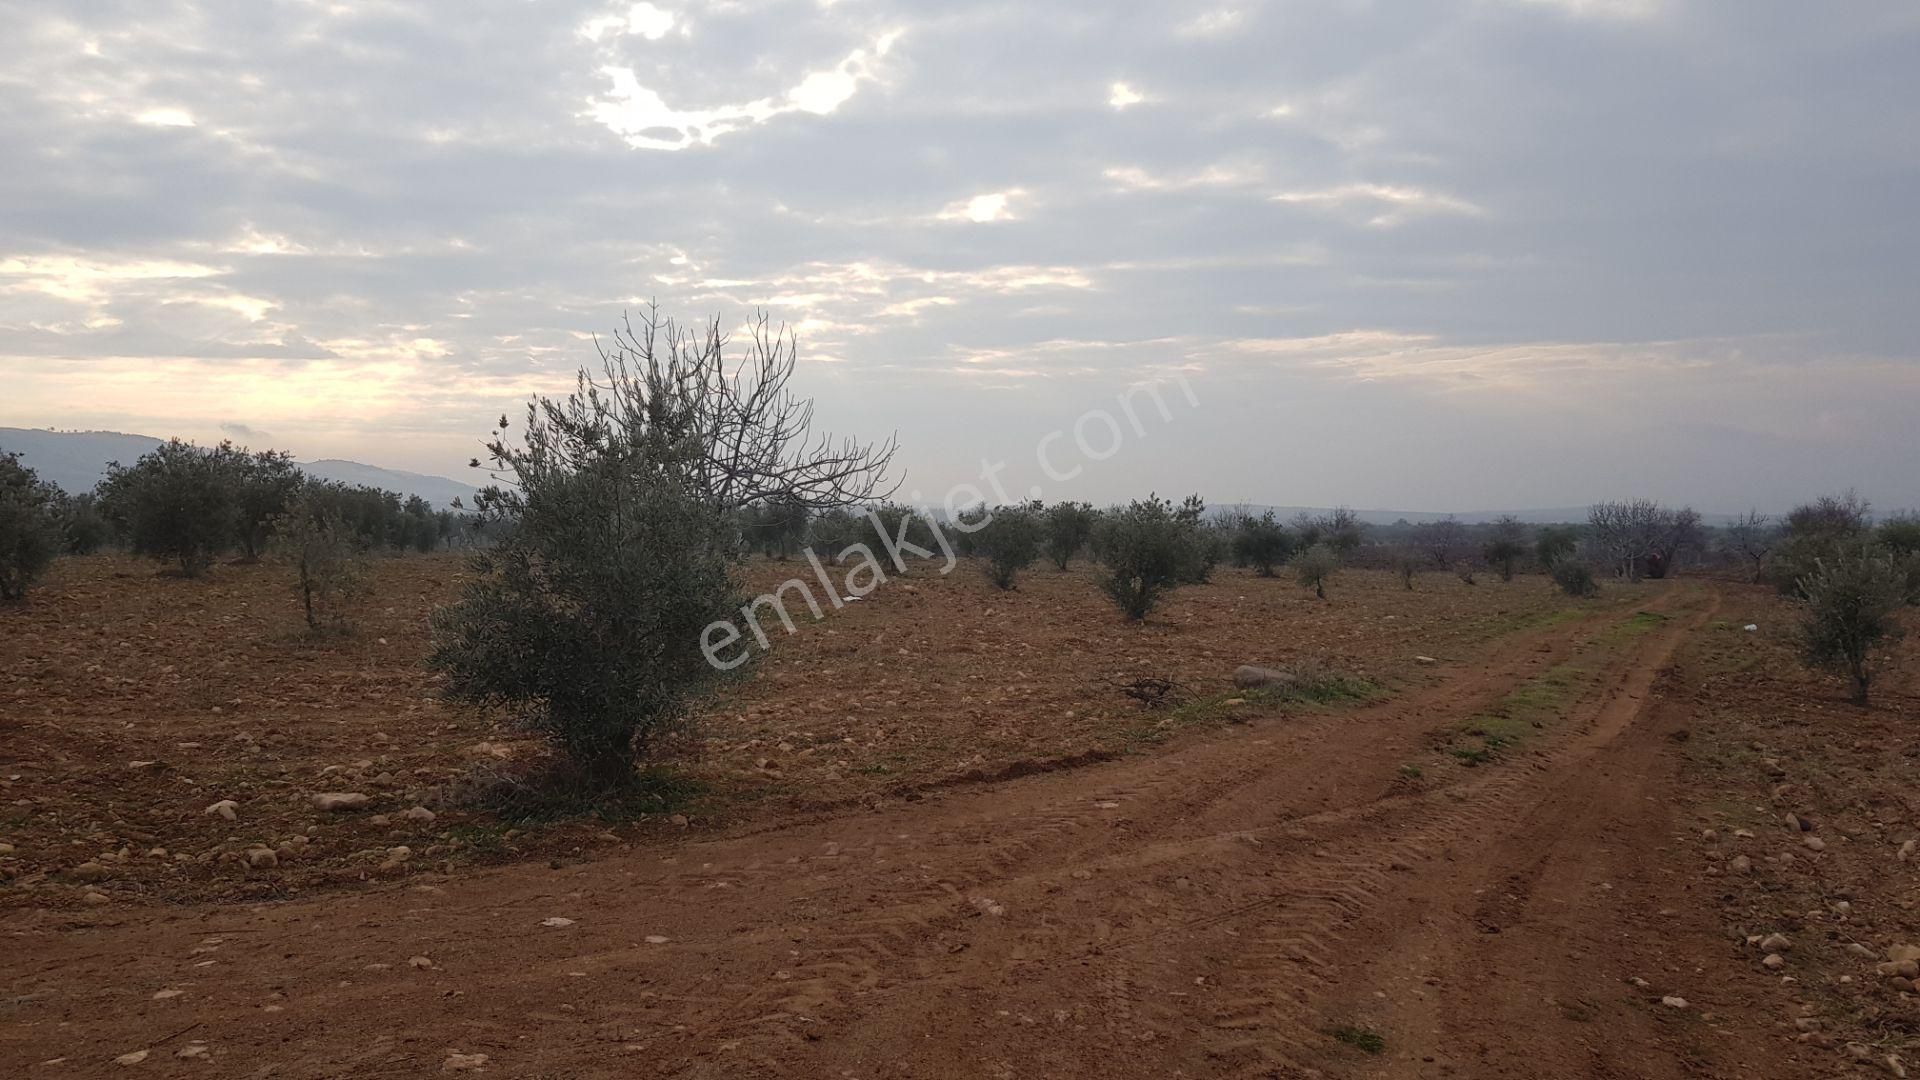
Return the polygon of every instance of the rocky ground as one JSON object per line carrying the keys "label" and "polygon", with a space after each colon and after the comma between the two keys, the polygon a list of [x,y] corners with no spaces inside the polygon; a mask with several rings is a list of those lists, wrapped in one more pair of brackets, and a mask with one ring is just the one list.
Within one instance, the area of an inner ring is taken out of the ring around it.
{"label": "rocky ground", "polygon": [[[235,764],[149,770],[136,698],[110,700],[56,743],[48,717],[21,725],[73,773],[74,795],[14,764],[8,862],[13,909],[0,916],[0,1075],[398,1076],[443,1071],[531,1076],[1753,1078],[1904,1075],[1915,1058],[1920,826],[1913,801],[1916,643],[1901,646],[1866,711],[1794,658],[1792,605],[1754,586],[1688,579],[1566,604],[1524,581],[1505,594],[1448,580],[1411,600],[1358,573],[1318,609],[1281,584],[1228,576],[1203,595],[1250,609],[1221,636],[1179,618],[1107,639],[1095,603],[1049,632],[1062,679],[1016,675],[1020,634],[992,633],[996,662],[931,661],[928,678],[1032,685],[1027,725],[975,722],[934,695],[899,694],[897,708],[771,726],[773,679],[731,701],[683,768],[709,770],[711,812],[533,831],[498,843],[490,867],[449,851],[456,839],[505,833],[464,808],[401,816],[479,742],[525,745],[423,700],[373,718],[353,687],[391,686],[398,668],[340,663],[406,641],[396,623],[316,659],[261,644],[259,657],[297,657],[194,714],[204,727],[331,675],[341,691],[229,756]],[[839,655],[835,639],[885,628],[959,646],[1001,627],[1007,599],[959,577],[926,581],[783,644],[786,688],[899,677],[882,646]],[[179,816],[234,856],[176,877],[114,830],[174,784],[194,797]],[[1381,690],[1330,705],[1232,688],[1226,657],[1297,667],[1313,652]],[[1199,674],[1187,705],[1154,712],[1124,697],[1074,708],[1061,688],[1165,668]],[[255,868],[251,813],[318,829],[307,852]],[[905,757],[896,773],[851,769],[794,729]],[[1006,779],[990,770],[1090,746],[1117,756]],[[788,789],[833,767],[873,784],[835,802]],[[982,763],[913,748],[975,729],[997,750]],[[1080,582],[1038,579],[1017,600],[1066,607]],[[257,784],[226,823],[207,789],[244,777]],[[335,762],[376,721],[395,749]],[[320,810],[312,797],[338,788],[371,795],[366,807]],[[1044,741],[1050,717],[1092,744]],[[342,878],[291,878],[304,867],[333,867]]]}
{"label": "rocky ground", "polygon": [[[202,582],[165,576],[150,562],[105,557],[62,560],[27,609],[0,611],[0,845],[0,904],[148,903],[203,898],[266,898],[483,862],[586,857],[610,845],[676,840],[681,832],[906,797],[951,784],[1108,759],[1232,719],[1230,672],[1240,663],[1318,663],[1381,696],[1405,691],[1430,674],[1417,657],[1477,657],[1511,634],[1580,610],[1536,578],[1470,587],[1445,574],[1425,575],[1411,594],[1385,573],[1346,572],[1323,603],[1291,582],[1223,568],[1212,584],[1182,590],[1146,624],[1127,625],[1099,593],[1090,568],[1034,568],[1012,593],[992,588],[976,565],[901,579],[787,638],[772,619],[775,647],[753,676],[701,718],[700,735],[670,742],[662,800],[603,818],[530,821],[489,811],[474,794],[536,767],[541,747],[498,717],[442,705],[426,666],[428,612],[457,596],[466,565],[457,555],[381,560],[351,637],[306,638],[283,569],[268,565],[222,565]],[[1185,708],[1146,709],[1122,688],[1138,677],[1172,678]],[[805,563],[760,562],[748,567],[753,592],[775,586]]]}

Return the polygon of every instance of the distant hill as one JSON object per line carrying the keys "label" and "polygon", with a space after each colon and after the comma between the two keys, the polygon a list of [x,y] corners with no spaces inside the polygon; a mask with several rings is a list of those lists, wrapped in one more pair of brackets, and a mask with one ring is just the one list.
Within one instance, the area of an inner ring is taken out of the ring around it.
{"label": "distant hill", "polygon": [[[14,452],[42,478],[72,493],[88,492],[100,481],[109,462],[131,463],[164,441],[144,435],[99,431],[63,431],[0,427],[0,452]],[[320,479],[348,484],[376,487],[407,495],[417,495],[438,507],[447,507],[457,496],[465,506],[472,506],[475,487],[443,477],[390,469],[344,460],[329,459],[300,464],[303,470]]]}
{"label": "distant hill", "polygon": [[[1382,510],[1378,509],[1363,509],[1354,511],[1362,522],[1372,525],[1390,525],[1402,520],[1412,524],[1422,524],[1452,516],[1462,523],[1470,525],[1490,523],[1508,514],[1527,524],[1582,524],[1588,520],[1588,506],[1457,512]],[[1327,513],[1332,508],[1246,504],[1243,508],[1257,514],[1271,509],[1283,521],[1301,512],[1316,515]],[[1737,515],[1702,513],[1702,523],[1712,526],[1729,524]],[[1223,505],[1215,509],[1228,509]]]}
{"label": "distant hill", "polygon": [[384,468],[346,460],[325,459],[301,464],[303,470],[317,478],[351,485],[375,487],[398,492],[404,495],[418,495],[437,506],[446,507],[457,497],[465,507],[472,507],[476,490],[473,485],[460,483],[445,477]]}

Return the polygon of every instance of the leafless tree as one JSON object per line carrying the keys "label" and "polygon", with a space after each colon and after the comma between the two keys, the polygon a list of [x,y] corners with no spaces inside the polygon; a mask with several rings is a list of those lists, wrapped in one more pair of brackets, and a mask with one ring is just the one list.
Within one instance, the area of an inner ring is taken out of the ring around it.
{"label": "leafless tree", "polygon": [[[565,402],[548,402],[545,407],[578,410],[576,429],[588,435],[553,447],[558,468],[571,468],[595,455],[597,435],[617,436],[626,443],[693,448],[693,482],[712,507],[730,511],[765,501],[813,511],[885,500],[899,485],[887,475],[898,445],[895,436],[875,444],[813,432],[814,402],[794,395],[789,386],[797,358],[796,337],[783,325],[773,325],[764,311],[755,315],[746,347],[730,367],[726,357],[730,337],[716,317],[695,330],[681,327],[650,305],[637,318],[625,317],[608,344],[595,339],[602,363],[601,379],[581,371],[579,393]],[[525,451],[509,448],[498,434],[487,447],[496,459]]]}
{"label": "leafless tree", "polygon": [[1662,577],[1676,568],[1683,556],[1700,548],[1704,535],[1699,514],[1691,508],[1669,509],[1649,499],[1594,504],[1589,511],[1589,536],[1604,561],[1612,565],[1616,575],[1635,582],[1645,575]]}
{"label": "leafless tree", "polygon": [[1752,579],[1755,583],[1761,580],[1766,559],[1778,539],[1779,529],[1772,524],[1770,516],[1751,510],[1730,524],[1727,529],[1727,549],[1752,562]]}
{"label": "leafless tree", "polygon": [[1652,500],[1636,499],[1627,501],[1597,503],[1589,508],[1589,537],[1603,560],[1612,566],[1616,575],[1637,582],[1643,574],[1648,556],[1653,554],[1660,539],[1669,513]]}
{"label": "leafless tree", "polygon": [[1684,557],[1699,551],[1704,545],[1705,537],[1700,515],[1689,506],[1675,510],[1661,509],[1655,526],[1654,537],[1647,559],[1648,575],[1658,578],[1677,572]]}
{"label": "leafless tree", "polygon": [[1428,555],[1436,567],[1448,567],[1456,561],[1466,542],[1466,529],[1455,517],[1449,515],[1440,519],[1416,526],[1413,532],[1413,544]]}

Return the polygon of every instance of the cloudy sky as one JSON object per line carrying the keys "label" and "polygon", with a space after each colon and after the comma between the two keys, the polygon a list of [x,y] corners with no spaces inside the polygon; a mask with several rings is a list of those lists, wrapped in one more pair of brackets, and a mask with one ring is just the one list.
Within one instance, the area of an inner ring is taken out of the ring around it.
{"label": "cloudy sky", "polygon": [[[909,488],[935,494],[1003,460],[1005,485],[1103,501],[1156,489],[1234,501],[1435,509],[1558,506],[1639,493],[1718,510],[1769,507],[1852,484],[1885,508],[1920,504],[1912,425],[1920,395],[1920,10],[1913,3],[1617,0],[1231,0],[1197,3],[720,2],[0,0],[0,425],[102,428],[253,443],[456,476],[499,411],[564,386],[625,308],[655,297],[667,313],[741,324],[759,307],[799,333],[803,385],[832,429],[901,438]],[[1166,420],[1148,407],[1109,455],[1118,398],[1141,381],[1177,379]]]}

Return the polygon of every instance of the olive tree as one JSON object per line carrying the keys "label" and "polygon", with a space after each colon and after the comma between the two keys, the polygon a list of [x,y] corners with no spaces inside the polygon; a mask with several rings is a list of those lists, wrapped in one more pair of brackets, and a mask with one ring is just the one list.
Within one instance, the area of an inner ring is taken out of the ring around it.
{"label": "olive tree", "polygon": [[1098,516],[1091,505],[1084,502],[1061,501],[1046,509],[1044,513],[1045,549],[1047,557],[1061,570],[1066,570],[1070,561],[1089,541]]}
{"label": "olive tree", "polygon": [[1319,599],[1326,599],[1325,585],[1339,569],[1339,558],[1332,547],[1323,543],[1302,550],[1292,560],[1298,582],[1303,588],[1311,588]]}
{"label": "olive tree", "polygon": [[1874,647],[1899,635],[1895,614],[1908,600],[1909,577],[1893,556],[1862,545],[1816,561],[1814,570],[1799,582],[1799,591],[1807,603],[1802,629],[1803,648],[1809,663],[1844,674],[1849,680],[1853,702],[1867,704],[1871,677],[1871,658]]}
{"label": "olive tree", "polygon": [[236,535],[239,511],[230,458],[218,450],[211,450],[174,438],[139,458],[131,467],[110,462],[100,489],[102,511],[117,524],[134,554],[177,563],[183,575],[192,579],[205,571],[220,552],[227,550]]}
{"label": "olive tree", "polygon": [[337,508],[321,497],[318,488],[294,495],[273,521],[271,549],[291,566],[306,625],[310,631],[341,630],[348,627],[345,605],[365,592],[366,561],[363,542]]}
{"label": "olive tree", "polygon": [[263,553],[278,518],[288,510],[289,504],[301,491],[305,483],[304,475],[287,452],[270,450],[253,453],[224,443],[213,452],[230,468],[236,506],[237,539],[242,553],[249,560],[257,558]]}
{"label": "olive tree", "polygon": [[1013,589],[1017,574],[1032,564],[1040,555],[1043,530],[1039,508],[1035,506],[1002,506],[995,509],[974,538],[976,549],[986,556],[986,567],[989,579],[1002,590]]}
{"label": "olive tree", "polygon": [[24,601],[28,589],[42,574],[60,549],[62,541],[57,509],[60,494],[57,488],[40,480],[34,470],[21,464],[15,454],[0,454],[0,603],[18,603]]}
{"label": "olive tree", "polygon": [[1240,522],[1233,539],[1233,550],[1236,560],[1255,569],[1257,575],[1263,577],[1275,577],[1275,567],[1284,564],[1292,553],[1293,537],[1277,520],[1273,511],[1269,510],[1258,517],[1246,516]]}
{"label": "olive tree", "polygon": [[877,447],[811,435],[812,405],[787,390],[795,359],[791,337],[759,320],[743,358],[728,362],[718,321],[689,334],[650,310],[637,329],[629,323],[601,353],[601,377],[582,371],[572,395],[530,401],[519,445],[509,444],[505,417],[487,448],[494,483],[477,496],[482,516],[512,526],[495,547],[474,557],[475,578],[459,601],[434,613],[431,664],[446,675],[444,692],[452,699],[508,708],[562,749],[587,784],[613,788],[631,781],[635,759],[687,716],[692,702],[745,659],[720,660],[720,651],[741,636],[727,617],[741,606],[733,573],[740,554],[734,511],[772,500],[820,511],[885,495],[892,441]]}
{"label": "olive tree", "polygon": [[1166,593],[1182,583],[1186,567],[1196,560],[1198,521],[1166,500],[1151,494],[1145,501],[1135,500],[1124,508],[1116,508],[1103,514],[1096,528],[1093,543],[1104,565],[1101,587],[1130,620],[1143,619]]}

